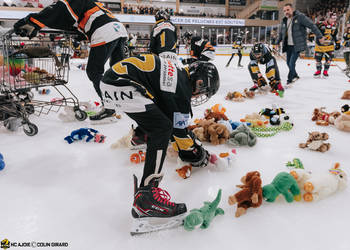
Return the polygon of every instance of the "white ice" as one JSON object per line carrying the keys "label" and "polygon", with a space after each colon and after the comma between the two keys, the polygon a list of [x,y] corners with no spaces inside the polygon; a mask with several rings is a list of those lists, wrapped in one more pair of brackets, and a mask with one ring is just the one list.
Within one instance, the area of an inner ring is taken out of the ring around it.
{"label": "white ice", "polygon": [[[326,171],[336,162],[340,162],[343,169],[350,174],[349,149],[350,135],[333,127],[318,127],[310,120],[314,107],[326,106],[328,111],[339,110],[346,102],[340,99],[344,90],[350,89],[350,84],[339,68],[331,66],[329,79],[314,79],[312,75],[315,70],[315,62],[310,60],[299,60],[296,67],[301,79],[291,88],[287,90],[283,99],[271,94],[240,103],[228,102],[224,98],[228,91],[240,91],[252,85],[247,67],[240,69],[236,68],[238,57],[234,58],[229,68],[225,68],[228,57],[219,55],[214,63],[218,66],[221,79],[221,89],[208,103],[194,109],[194,118],[201,118],[205,109],[219,102],[227,109],[227,116],[237,121],[246,115],[276,104],[288,112],[295,125],[292,131],[280,133],[272,138],[259,138],[257,145],[251,148],[237,148],[237,159],[233,168],[218,172],[208,169],[197,170],[189,179],[183,180],[177,174],[175,161],[166,161],[163,168],[165,176],[161,184],[172,196],[173,201],[186,203],[189,209],[202,207],[204,201],[213,199],[218,189],[222,188],[223,194],[220,206],[225,210],[225,215],[215,218],[208,229],[188,232],[181,228],[132,238],[129,233],[132,221],[131,208],[133,197],[133,186],[132,177],[134,173],[141,179],[143,165],[134,165],[129,162],[130,151],[125,149],[111,150],[110,145],[128,132],[132,122],[125,114],[118,123],[95,126],[90,125],[89,121],[68,123],[61,122],[55,113],[38,117],[32,116],[31,121],[39,126],[39,133],[33,137],[26,136],[21,129],[17,132],[10,132],[0,127],[0,151],[4,156],[6,167],[0,173],[0,240],[7,238],[11,241],[26,242],[36,241],[43,242],[62,241],[70,243],[68,249],[80,250],[97,249],[109,250],[116,249],[210,249],[327,250],[350,250],[349,224],[350,220],[350,208],[349,189],[315,203],[296,202],[289,204],[282,198],[273,203],[264,202],[260,208],[251,208],[243,217],[235,218],[235,207],[228,205],[227,198],[238,190],[235,186],[248,171],[257,170],[261,172],[264,185],[270,183],[279,172],[288,170],[284,163],[296,157],[300,158],[307,169],[315,172]],[[69,85],[82,101],[98,100],[94,90],[84,71],[72,66]],[[69,145],[62,139],[72,131],[82,127],[93,127],[108,137],[103,144],[79,142]],[[298,144],[305,141],[310,131],[320,131],[330,133],[331,150],[325,153],[313,152],[298,148]],[[217,153],[229,151],[229,145],[213,146],[205,144],[206,148]],[[283,82],[285,83],[288,70],[285,62],[280,60],[278,64]],[[47,98],[59,97],[53,90]],[[247,65],[249,57],[243,57],[242,65]],[[344,63],[336,63],[342,67]]]}

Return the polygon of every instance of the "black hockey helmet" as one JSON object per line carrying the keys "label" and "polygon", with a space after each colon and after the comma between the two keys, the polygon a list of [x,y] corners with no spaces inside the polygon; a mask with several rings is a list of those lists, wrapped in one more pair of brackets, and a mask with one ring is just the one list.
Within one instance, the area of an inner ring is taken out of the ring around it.
{"label": "black hockey helmet", "polygon": [[185,39],[190,40],[191,40],[192,36],[193,35],[191,31],[186,31],[183,36],[184,36]]}
{"label": "black hockey helmet", "polygon": [[218,90],[220,86],[220,81],[218,71],[215,65],[209,62],[201,61],[197,61],[189,65],[189,70],[191,83],[193,88],[192,93],[192,98],[191,102],[193,106],[197,106],[204,103],[210,99]]}
{"label": "black hockey helmet", "polygon": [[263,55],[264,47],[262,43],[258,43],[254,45],[252,49],[252,52],[255,57],[255,58],[259,58]]}
{"label": "black hockey helmet", "polygon": [[163,20],[161,19],[166,20],[170,20],[170,16],[169,13],[164,10],[158,10],[155,15],[155,16],[156,21]]}

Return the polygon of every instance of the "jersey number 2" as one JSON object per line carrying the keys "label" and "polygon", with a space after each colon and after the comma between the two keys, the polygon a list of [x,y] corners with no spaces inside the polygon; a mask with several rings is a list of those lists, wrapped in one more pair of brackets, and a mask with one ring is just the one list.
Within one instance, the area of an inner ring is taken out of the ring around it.
{"label": "jersey number 2", "polygon": [[128,74],[128,65],[132,65],[137,68],[141,71],[146,72],[150,72],[154,71],[155,67],[155,57],[152,55],[141,55],[138,57],[133,57],[127,58],[119,62],[112,66],[112,68],[117,74],[122,75]]}

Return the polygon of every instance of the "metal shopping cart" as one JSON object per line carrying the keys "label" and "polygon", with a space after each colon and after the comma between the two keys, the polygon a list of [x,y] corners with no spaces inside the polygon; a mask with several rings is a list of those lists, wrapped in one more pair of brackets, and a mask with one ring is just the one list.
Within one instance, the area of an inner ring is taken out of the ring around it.
{"label": "metal shopping cart", "polygon": [[[38,37],[31,39],[16,36],[11,29],[1,37],[0,51],[0,93],[3,97],[3,105],[0,97],[0,120],[14,116],[22,120],[24,132],[28,135],[34,135],[38,132],[38,128],[28,120],[28,116],[32,114],[41,115],[59,111],[62,106],[70,106],[74,109],[75,118],[80,121],[87,119],[87,113],[80,109],[79,100],[67,86],[69,75],[69,66],[70,48],[71,40],[74,34],[61,31],[41,31]],[[31,90],[44,87],[50,87],[55,89],[61,97],[51,100],[34,100]]]}

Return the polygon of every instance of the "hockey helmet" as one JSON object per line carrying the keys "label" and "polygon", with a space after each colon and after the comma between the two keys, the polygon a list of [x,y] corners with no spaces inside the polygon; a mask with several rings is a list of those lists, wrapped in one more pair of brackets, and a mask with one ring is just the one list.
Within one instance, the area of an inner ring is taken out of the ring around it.
{"label": "hockey helmet", "polygon": [[169,13],[164,10],[158,10],[155,15],[155,16],[156,21],[163,20],[161,19],[166,20],[170,20],[170,16]]}
{"label": "hockey helmet", "polygon": [[200,61],[196,61],[189,66],[190,77],[193,89],[192,92],[192,97],[191,102],[193,106],[197,106],[204,103],[210,99],[218,90],[220,86],[220,81],[218,71],[214,64],[208,62]]}
{"label": "hockey helmet", "polygon": [[258,43],[254,45],[252,49],[252,52],[255,58],[259,58],[263,55],[264,47],[262,43]]}

